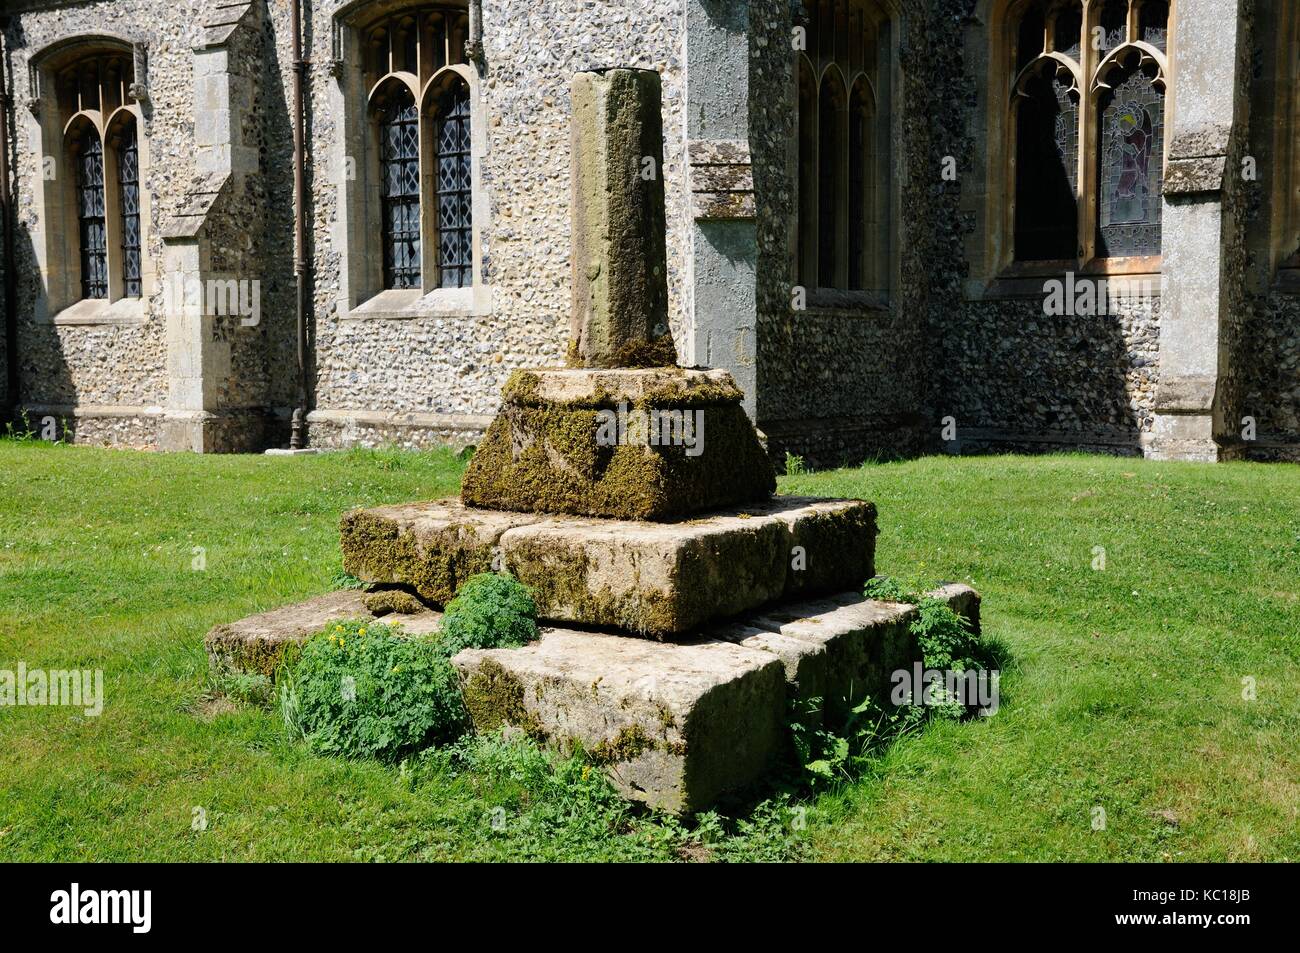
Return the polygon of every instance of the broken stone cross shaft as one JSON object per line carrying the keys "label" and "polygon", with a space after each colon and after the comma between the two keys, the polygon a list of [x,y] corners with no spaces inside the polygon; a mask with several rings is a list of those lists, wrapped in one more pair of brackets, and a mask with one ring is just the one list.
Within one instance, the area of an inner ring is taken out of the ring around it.
{"label": "broken stone cross shaft", "polygon": [[621,68],[576,74],[572,88],[572,206],[573,246],[572,269],[573,301],[569,366],[595,368],[664,366],[675,364],[676,354],[668,323],[668,307],[660,76],[655,70]]}

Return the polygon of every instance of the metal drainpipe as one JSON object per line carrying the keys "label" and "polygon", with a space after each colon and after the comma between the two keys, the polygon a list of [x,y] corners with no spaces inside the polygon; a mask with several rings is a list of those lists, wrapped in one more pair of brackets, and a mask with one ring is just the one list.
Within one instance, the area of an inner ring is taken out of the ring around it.
{"label": "metal drainpipe", "polygon": [[[20,401],[17,308],[16,297],[17,276],[15,262],[15,238],[13,196],[11,189],[9,156],[10,150],[9,113],[13,102],[7,87],[8,44],[0,31],[0,215],[3,215],[4,269],[3,299],[4,303],[7,380],[6,408],[8,420],[16,417]],[[10,21],[7,16],[0,19],[0,30],[8,29]]]}
{"label": "metal drainpipe", "polygon": [[297,350],[297,404],[292,415],[290,449],[303,449],[304,444],[308,399],[308,380],[307,355],[308,349],[305,178],[304,123],[304,82],[308,63],[304,60],[302,48],[301,0],[293,0],[291,28],[292,32],[294,136],[294,212],[295,223],[294,268],[296,287]]}

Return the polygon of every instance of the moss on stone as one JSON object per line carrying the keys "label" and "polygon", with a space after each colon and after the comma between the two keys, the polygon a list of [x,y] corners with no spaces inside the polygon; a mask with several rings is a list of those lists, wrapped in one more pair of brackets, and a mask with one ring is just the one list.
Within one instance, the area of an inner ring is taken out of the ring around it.
{"label": "moss on stone", "polygon": [[675,344],[670,334],[666,334],[654,340],[639,340],[628,342],[618,349],[610,366],[632,368],[655,367],[667,367],[676,365],[677,355]]}
{"label": "moss on stone", "polygon": [[426,611],[427,607],[415,595],[404,589],[396,588],[388,588],[372,592],[363,597],[363,603],[368,610],[377,616],[389,614],[412,615]]}
{"label": "moss on stone", "polygon": [[603,766],[608,766],[633,761],[643,753],[655,749],[656,743],[643,726],[634,723],[619,730],[613,739],[605,739],[595,745],[589,753],[593,762]]}
{"label": "moss on stone", "polygon": [[525,406],[511,402],[492,422],[462,481],[462,499],[467,505],[504,510],[556,513],[625,519],[664,520],[739,503],[766,499],[775,489],[775,475],[741,406],[721,404],[706,411],[702,453],[690,457],[685,446],[599,445],[596,438],[600,422],[597,410]]}
{"label": "moss on stone", "polygon": [[506,726],[518,728],[536,740],[543,741],[546,736],[541,724],[525,705],[525,688],[519,680],[496,662],[486,658],[462,686],[462,697],[476,729],[480,731],[494,731]]}
{"label": "moss on stone", "polygon": [[434,544],[421,548],[411,533],[402,532],[397,523],[360,510],[346,514],[339,524],[345,571],[369,582],[404,585],[429,604],[442,607],[453,598],[460,584],[477,573],[492,571],[492,546],[467,543],[476,538],[471,528],[452,524],[442,530]]}

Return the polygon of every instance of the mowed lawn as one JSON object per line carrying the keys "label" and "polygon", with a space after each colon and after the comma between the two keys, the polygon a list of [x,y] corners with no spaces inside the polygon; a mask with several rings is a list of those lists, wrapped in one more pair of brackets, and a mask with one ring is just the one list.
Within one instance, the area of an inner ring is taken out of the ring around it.
{"label": "mowed lawn", "polygon": [[[781,855],[826,860],[1298,860],[1300,850],[1300,466],[1162,464],[1082,456],[928,458],[782,479],[781,492],[871,498],[880,506],[879,570],[909,579],[968,581],[984,595],[984,623],[1012,655],[995,716],[962,724],[937,722],[897,743],[855,782],[805,799]],[[401,768],[317,758],[286,738],[276,714],[253,707],[206,705],[207,673],[201,638],[210,626],[331,589],[341,569],[335,524],[347,508],[454,494],[462,465],[450,453],[351,452],[293,459],[149,454],[0,441],[0,668],[103,669],[107,702],[98,719],[67,708],[0,708],[0,857],[16,860],[160,860],[620,858],[630,856],[629,838],[654,839],[655,825],[612,833],[580,829],[526,848],[488,822],[507,800],[510,815],[527,810],[518,789],[454,769],[415,781]]]}

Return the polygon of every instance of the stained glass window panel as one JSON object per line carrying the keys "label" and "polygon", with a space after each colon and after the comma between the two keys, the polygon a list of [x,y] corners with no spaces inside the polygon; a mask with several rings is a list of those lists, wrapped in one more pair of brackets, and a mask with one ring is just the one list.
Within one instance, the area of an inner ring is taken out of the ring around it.
{"label": "stained glass window panel", "polygon": [[1168,15],[1168,4],[1160,0],[1146,0],[1141,7],[1139,15],[1141,39],[1162,51],[1167,51]]}
{"label": "stained glass window panel", "polygon": [[1117,48],[1126,41],[1127,33],[1127,17],[1128,7],[1127,0],[1106,0],[1100,16],[1101,36],[1101,52],[1106,53]]}
{"label": "stained glass window panel", "polygon": [[1015,236],[1016,259],[1024,261],[1067,260],[1076,258],[1078,241],[1078,133],[1079,109],[1068,89],[1055,75],[1038,75],[1029,82],[1017,108],[1016,211]]}
{"label": "stained glass window panel", "polygon": [[1152,76],[1136,70],[1101,101],[1099,147],[1098,194],[1098,257],[1134,257],[1160,254],[1164,143],[1164,97]]}
{"label": "stained glass window panel", "polygon": [[1080,59],[1082,34],[1082,12],[1081,7],[1077,5],[1063,7],[1057,12],[1055,21],[1054,42],[1055,50],[1077,60]]}

